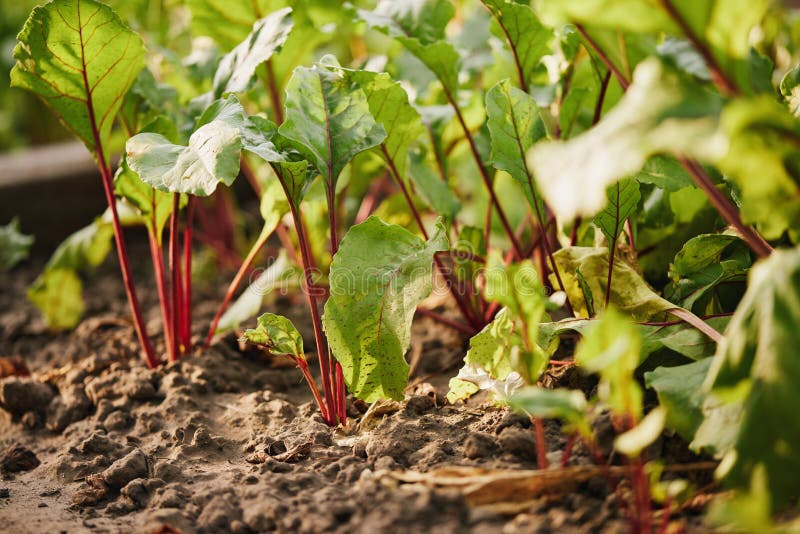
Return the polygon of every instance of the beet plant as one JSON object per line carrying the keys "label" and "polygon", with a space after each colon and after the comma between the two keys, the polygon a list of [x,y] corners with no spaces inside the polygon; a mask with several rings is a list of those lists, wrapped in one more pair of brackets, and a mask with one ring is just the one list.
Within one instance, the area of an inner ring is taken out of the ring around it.
{"label": "beet plant", "polygon": [[[648,0],[567,0],[454,2],[443,0],[357,2],[333,8],[322,2],[189,1],[193,34],[212,38],[218,47],[194,81],[168,86],[171,68],[161,56],[146,70],[143,42],[107,7],[92,0],[56,0],[35,10],[21,33],[11,83],[40,95],[96,157],[109,211],[60,247],[31,291],[55,325],[74,326],[81,314],[80,304],[59,308],[52,292],[81,289],[77,272],[100,264],[114,237],[136,330],[149,366],[160,361],[145,331],[122,235],[125,223],[147,229],[169,360],[191,351],[193,224],[201,200],[244,175],[263,219],[204,337],[206,350],[227,330],[264,352],[287,357],[299,368],[327,425],[348,425],[347,394],[367,402],[404,398],[408,387],[412,323],[418,314],[469,338],[463,365],[449,383],[448,402],[459,404],[482,391],[531,418],[539,468],[549,468],[544,419],[559,418],[569,438],[562,465],[579,442],[604,468],[622,456],[629,490],[625,508],[633,531],[652,531],[655,500],[668,518],[687,486],[661,477],[663,466],[647,452],[662,434],[679,436],[695,452],[719,459],[716,475],[771,513],[797,503],[798,420],[793,411],[800,374],[795,363],[800,207],[798,98],[800,50],[780,18],[784,11],[768,2]],[[274,312],[266,295],[288,285],[302,290],[311,326],[307,333]],[[596,391],[548,389],[549,373],[568,366],[598,378]],[[110,142],[115,119],[128,139],[116,175],[112,172]],[[279,241],[273,263],[238,296],[264,249]],[[616,435],[612,450],[602,451],[594,427],[606,417]],[[302,334],[313,335],[315,359],[306,354]],[[215,19],[221,7],[236,14],[223,25]],[[721,514],[738,522],[735,506]]]}

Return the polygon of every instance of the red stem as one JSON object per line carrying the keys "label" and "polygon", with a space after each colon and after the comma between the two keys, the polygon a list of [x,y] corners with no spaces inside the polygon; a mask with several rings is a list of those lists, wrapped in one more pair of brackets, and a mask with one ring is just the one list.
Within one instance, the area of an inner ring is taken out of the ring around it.
{"label": "red stem", "polygon": [[561,467],[564,468],[568,465],[571,455],[572,451],[577,440],[577,434],[573,434],[569,436],[562,455],[561,462]]}
{"label": "red stem", "polygon": [[178,248],[178,224],[180,193],[173,193],[173,210],[170,219],[170,231],[168,259],[171,276],[171,308],[174,314],[172,318],[172,338],[174,346],[173,359],[170,361],[176,361],[183,353],[183,347],[178,342],[179,334],[178,336],[179,326],[183,321],[181,303],[182,286]]}
{"label": "red stem", "polygon": [[416,312],[423,316],[428,317],[444,325],[452,328],[470,336],[475,335],[475,330],[469,326],[460,323],[425,308],[417,308]]}
{"label": "red stem", "polygon": [[[155,235],[150,231],[148,231],[151,258],[153,264],[162,317],[163,330],[168,357],[169,361],[175,361],[175,356],[174,352],[175,346],[172,336],[173,332],[171,311],[164,266],[163,253]],[[153,211],[153,217],[155,217],[155,211]]]}
{"label": "red stem", "polygon": [[544,425],[542,419],[538,417],[530,417],[531,421],[533,424],[535,433],[537,464],[539,469],[542,470],[549,468],[549,463],[546,454],[546,439]]}
{"label": "red stem", "polygon": [[[106,160],[103,145],[97,125],[94,111],[92,94],[86,70],[85,49],[85,43],[82,32],[82,26],[78,23],[82,67],[81,72],[86,98],[87,111],[94,141],[94,150],[98,166],[100,171],[107,203],[112,216],[112,222],[116,247],[126,293],[133,317],[134,327],[145,357],[148,367],[153,368],[157,367],[160,363],[156,356],[145,326],[139,301],[136,292],[122,229],[117,211],[112,172],[110,167]],[[80,7],[77,12],[80,18]]]}
{"label": "red stem", "polygon": [[329,418],[327,414],[327,408],[321,396],[316,383],[310,371],[306,360],[296,360],[298,366],[311,390],[317,404],[324,419],[327,421]]}
{"label": "red stem", "polygon": [[187,203],[187,211],[184,232],[184,292],[184,308],[183,319],[182,342],[188,351],[191,347],[192,304],[192,235],[195,203],[193,196],[189,195]]}

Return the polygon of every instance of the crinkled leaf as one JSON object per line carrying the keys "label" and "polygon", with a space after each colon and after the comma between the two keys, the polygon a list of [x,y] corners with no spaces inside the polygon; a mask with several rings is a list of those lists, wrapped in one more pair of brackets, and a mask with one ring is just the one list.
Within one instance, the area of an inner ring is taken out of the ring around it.
{"label": "crinkled leaf", "polygon": [[364,222],[351,228],[343,239],[331,265],[330,274],[331,294],[325,306],[324,324],[333,353],[342,366],[349,391],[359,398],[369,402],[385,397],[402,399],[409,368],[404,356],[410,342],[411,324],[417,305],[432,291],[433,253],[449,249],[446,231],[440,222],[436,232],[427,243],[408,231],[397,226],[386,224],[372,216]]}
{"label": "crinkled leaf", "polygon": [[244,143],[242,133],[245,123],[242,108],[234,96],[214,102],[203,114],[198,121],[198,127],[190,137],[187,146],[173,144],[164,135],[148,132],[139,134],[129,139],[126,144],[126,159],[129,166],[145,183],[160,191],[187,193],[202,196],[213,194],[220,182],[230,186],[239,174],[240,155]]}
{"label": "crinkled leaf", "polygon": [[382,126],[377,123],[371,114],[364,91],[359,88],[354,88],[348,83],[340,67],[319,63],[310,68],[297,67],[287,85],[285,105],[286,113],[285,122],[279,127],[279,133],[291,142],[296,149],[326,178],[326,186],[335,189],[337,180],[342,170],[356,154],[376,146],[385,140],[386,134]]}
{"label": "crinkled leaf", "polygon": [[487,125],[491,138],[491,159],[495,169],[507,171],[522,187],[531,205],[544,213],[531,170],[526,161],[526,153],[538,141],[546,137],[545,127],[539,113],[538,105],[533,97],[512,85],[507,78],[493,86],[486,94]]}
{"label": "crinkled leaf", "polygon": [[674,283],[664,292],[668,299],[686,308],[690,309],[707,294],[723,283],[746,280],[746,273],[751,263],[749,250],[745,243],[737,236],[724,234],[702,234],[687,241],[671,265],[670,275]]}
{"label": "crinkled leaf", "polygon": [[101,144],[107,161],[108,140],[115,117],[125,95],[144,66],[145,51],[142,39],[122,22],[112,9],[94,0],[55,0],[33,10],[18,37],[19,43],[14,50],[15,65],[11,73],[11,85],[29,90],[37,94],[82,141],[93,155],[97,155],[97,143]]}
{"label": "crinkled leaf", "polygon": [[291,8],[284,8],[268,15],[254,23],[250,34],[230,52],[221,59],[213,80],[213,92],[215,97],[220,98],[224,93],[233,92],[242,92],[247,90],[258,66],[270,59],[272,55],[281,49],[293,27],[292,12]]}
{"label": "crinkled leaf", "polygon": [[601,230],[607,241],[609,248],[615,247],[617,241],[624,228],[625,221],[636,213],[640,199],[639,184],[635,179],[628,178],[621,180],[608,188],[607,193],[608,202],[603,210],[595,216],[593,221]]}
{"label": "crinkled leaf", "polygon": [[266,313],[259,316],[256,329],[249,329],[244,332],[244,337],[248,342],[256,344],[277,355],[287,355],[300,360],[305,360],[302,336],[290,320],[286,317],[270,313]]}
{"label": "crinkled leaf", "polygon": [[34,237],[20,232],[19,219],[13,218],[8,224],[0,227],[0,271],[10,270],[17,264],[27,258],[31,247],[34,242]]}
{"label": "crinkled leaf", "polygon": [[[604,248],[580,247],[568,247],[555,252],[554,258],[562,277],[566,291],[573,305],[581,315],[586,316],[586,308],[581,288],[574,274],[579,268],[593,294],[595,307],[601,307],[605,300],[608,265],[608,250]],[[614,261],[614,267],[609,302],[619,310],[631,315],[636,321],[664,320],[664,311],[677,307],[676,305],[664,299],[654,292],[636,271],[628,264],[616,257]]]}
{"label": "crinkled leaf", "polygon": [[696,362],[675,367],[659,367],[644,375],[646,387],[654,389],[657,393],[660,405],[667,411],[666,426],[674,430],[687,441],[691,441],[703,419],[702,407],[705,396],[702,386],[708,372],[712,359],[705,358]]}
{"label": "crinkled leaf", "polygon": [[592,129],[567,141],[538,142],[528,154],[529,162],[539,183],[541,193],[557,215],[567,221],[577,216],[591,216],[600,211],[607,202],[606,190],[610,185],[641,170],[650,156],[665,152],[696,156],[713,160],[722,156],[727,148],[727,143],[717,130],[716,112],[721,108],[721,98],[668,69],[655,59],[650,59],[639,65],[635,71],[633,83],[618,104]]}
{"label": "crinkled leaf", "polygon": [[489,9],[493,16],[492,32],[508,44],[514,59],[518,74],[525,82],[526,86],[532,82],[534,71],[540,63],[543,56],[551,51],[551,42],[555,36],[552,29],[543,25],[530,7],[516,2],[503,0],[482,0],[483,4]]}
{"label": "crinkled leaf", "polygon": [[800,249],[776,250],[766,259],[756,264],[750,272],[749,287],[730,323],[714,357],[705,385],[710,394],[704,405],[705,418],[692,445],[696,448],[708,448],[724,459],[718,473],[737,486],[746,487],[757,463],[763,464],[766,470],[773,504],[777,510],[800,491],[796,474],[800,469],[800,413],[797,409],[800,366],[796,348],[800,345],[800,330],[796,327],[800,320]]}
{"label": "crinkled leaf", "polygon": [[[483,330],[470,339],[470,347],[464,359],[464,367],[477,366],[484,370],[493,379],[504,380],[515,368],[512,355],[514,351],[518,352],[523,343],[518,331],[514,332],[514,323],[507,310],[502,310]],[[466,381],[457,377],[450,380],[447,398],[451,403],[467,398],[480,390],[477,385],[472,388],[461,383]]]}

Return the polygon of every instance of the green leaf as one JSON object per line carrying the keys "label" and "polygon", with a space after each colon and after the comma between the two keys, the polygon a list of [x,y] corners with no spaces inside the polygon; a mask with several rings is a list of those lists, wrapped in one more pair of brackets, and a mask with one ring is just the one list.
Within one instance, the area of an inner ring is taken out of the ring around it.
{"label": "green leaf", "polygon": [[727,144],[717,129],[717,113],[721,108],[721,97],[707,91],[665,67],[654,58],[640,64],[635,71],[633,83],[617,105],[592,129],[567,141],[538,142],[528,154],[529,162],[538,180],[541,192],[548,204],[561,219],[570,220],[577,216],[593,216],[606,205],[608,187],[623,178],[633,175],[642,169],[649,157],[664,152],[715,160],[726,153]]}
{"label": "green leaf", "polygon": [[84,312],[83,290],[81,281],[76,272],[70,269],[52,268],[44,271],[28,289],[27,294],[28,298],[42,313],[48,327],[54,330],[60,330],[72,328],[78,324],[82,317]]}
{"label": "green leaf", "polygon": [[297,67],[287,85],[285,105],[287,118],[278,131],[326,178],[326,186],[335,190],[338,177],[342,170],[356,154],[376,146],[385,140],[386,134],[382,126],[376,123],[370,112],[366,96],[361,88],[351,88],[339,66],[319,63],[310,68]]}
{"label": "green leaf", "polygon": [[543,0],[540,7],[544,16],[551,20],[559,19],[588,24],[596,27],[633,32],[657,32],[673,30],[677,30],[667,13],[650,0]]}
{"label": "green leaf", "polygon": [[0,271],[5,271],[9,270],[28,257],[30,249],[34,242],[34,237],[20,233],[19,219],[15,217],[6,225],[0,227]]}
{"label": "green leaf", "polygon": [[800,248],[777,250],[767,259],[756,264],[750,272],[749,287],[730,323],[714,357],[705,385],[709,397],[704,405],[705,418],[692,445],[696,448],[708,448],[724,459],[717,473],[738,487],[747,487],[758,463],[765,467],[774,509],[779,509],[791,498],[796,498],[800,489],[796,474],[800,469],[800,414],[797,410],[800,367],[796,349],[800,344],[800,330],[796,327],[800,319]]}
{"label": "green leaf", "polygon": [[402,399],[409,368],[404,358],[410,342],[411,324],[417,305],[432,291],[433,253],[450,249],[445,229],[440,222],[436,232],[427,243],[408,231],[397,226],[386,224],[373,216],[363,223],[353,226],[344,237],[331,265],[330,274],[331,295],[326,303],[323,320],[333,354],[341,364],[349,391],[368,403],[383,397]]}
{"label": "green leaf", "polygon": [[487,125],[491,136],[491,159],[495,169],[507,171],[523,188],[530,204],[543,213],[543,209],[533,177],[526,161],[526,153],[536,142],[546,137],[545,127],[539,113],[539,109],[535,99],[523,91],[512,86],[510,80],[506,79],[493,86],[486,94]]}
{"label": "green leaf", "polygon": [[541,387],[531,386],[518,391],[511,397],[510,404],[512,408],[531,416],[544,418],[559,419],[565,422],[569,430],[577,431],[584,439],[591,440],[593,433],[587,414],[588,404],[584,395],[580,390],[558,389],[546,389]]}
{"label": "green leaf", "polygon": [[144,66],[145,52],[141,38],[127,27],[110,8],[94,0],[55,0],[33,10],[18,37],[19,43],[14,50],[15,65],[11,73],[11,85],[29,90],[41,97],[60,119],[86,146],[94,156],[98,156],[98,142],[102,147],[104,160],[108,160],[108,140],[115,117],[125,95]]}
{"label": "green leaf", "polygon": [[641,171],[635,175],[637,181],[643,184],[652,184],[664,190],[674,192],[694,185],[692,178],[675,158],[662,156],[655,156],[648,159]]}
{"label": "green leaf", "polygon": [[483,4],[488,8],[494,18],[492,32],[509,45],[520,77],[524,80],[526,86],[532,82],[534,71],[540,63],[543,56],[551,52],[551,43],[554,37],[553,30],[543,25],[529,6],[506,0],[482,0]]}
{"label": "green leaf", "polygon": [[345,77],[351,80],[362,89],[366,97],[370,112],[377,123],[381,124],[385,130],[387,136],[381,144],[380,156],[397,172],[396,180],[407,181],[406,172],[409,145],[417,139],[425,131],[418,111],[410,104],[406,91],[386,73],[375,73],[367,71],[345,71]]}
{"label": "green leaf", "polygon": [[[602,307],[606,292],[608,264],[608,250],[604,248],[580,247],[568,247],[555,252],[554,258],[560,272],[569,298],[579,315],[587,317],[582,289],[574,274],[579,269],[592,292],[595,308]],[[632,267],[617,257],[614,262],[614,269],[611,286],[610,304],[633,317],[637,321],[664,320],[666,310],[678,307],[656,294]]]}
{"label": "green leaf", "polygon": [[230,50],[243,41],[253,29],[253,23],[268,13],[285,6],[287,2],[278,0],[189,0],[188,5],[191,15],[191,30],[194,35],[202,35],[211,37],[225,50]]}
{"label": "green leaf", "polygon": [[[177,106],[178,96],[177,92],[173,87],[158,82],[149,68],[144,68],[140,72],[130,89],[125,96],[119,114],[120,118],[128,133],[139,133],[143,127],[157,120],[164,120],[164,113],[173,114]],[[149,128],[147,131],[156,131]]]}
{"label": "green leaf", "polygon": [[255,75],[257,67],[271,58],[275,53],[281,49],[293,27],[292,8],[283,8],[255,22],[249,35],[230,52],[221,59],[213,80],[213,93],[216,99],[229,92],[242,92],[248,89],[251,81]]}
{"label": "green leaf", "polygon": [[611,307],[604,312],[599,320],[595,321],[586,329],[584,337],[577,347],[575,355],[576,362],[589,371],[600,375],[600,384],[598,388],[598,396],[616,415],[633,417],[634,421],[638,421],[642,412],[643,393],[633,375],[639,364],[642,341],[640,333],[633,322]]}
{"label": "green leaf", "polygon": [[259,345],[266,349],[273,354],[290,356],[298,360],[305,360],[302,336],[290,320],[282,316],[270,313],[264,313],[258,319],[258,323],[256,329],[249,329],[244,332],[244,339],[251,343]]}
{"label": "green leaf", "polygon": [[230,186],[239,174],[240,155],[243,144],[241,131],[244,125],[243,109],[234,96],[213,103],[198,120],[198,127],[190,137],[187,146],[173,144],[163,135],[155,133],[141,133],[129,139],[126,144],[126,159],[129,166],[145,183],[160,191],[186,193],[202,196],[210,196],[221,182]]}
{"label": "green leaf", "polygon": [[628,178],[620,181],[608,188],[607,192],[608,202],[603,210],[595,216],[593,222],[599,227],[606,239],[610,249],[615,248],[617,240],[624,229],[625,221],[636,213],[640,199],[639,184],[635,179]]}
{"label": "green leaf", "polygon": [[691,441],[703,419],[702,407],[705,396],[702,385],[707,375],[712,358],[706,358],[689,364],[675,367],[660,367],[644,375],[646,387],[654,389],[658,395],[659,403],[667,411],[666,426],[674,430],[687,441]]}

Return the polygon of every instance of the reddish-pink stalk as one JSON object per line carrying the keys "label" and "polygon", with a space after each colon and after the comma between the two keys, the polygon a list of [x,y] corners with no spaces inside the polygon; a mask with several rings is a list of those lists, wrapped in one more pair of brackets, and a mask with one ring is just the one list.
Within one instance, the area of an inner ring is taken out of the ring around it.
{"label": "reddish-pink stalk", "polygon": [[[335,412],[331,409],[334,404],[333,394],[327,355],[327,349],[317,302],[317,290],[312,276],[313,262],[305,228],[298,208],[290,201],[290,210],[296,229],[300,251],[301,264],[304,272],[305,291],[314,329],[316,346],[326,404],[321,404],[320,408],[323,417],[328,425],[333,426],[337,423]],[[289,192],[285,191],[287,198],[291,198]]]}
{"label": "reddish-pink stalk", "polygon": [[443,316],[431,310],[424,308],[417,308],[416,312],[423,316],[431,318],[431,319],[465,334],[471,336],[475,335],[475,330],[471,327]]}
{"label": "reddish-pink stalk", "polygon": [[[344,383],[343,371],[339,362],[334,357],[331,349],[329,345],[328,350],[328,359],[331,376],[330,381],[335,387],[333,399],[333,411],[341,424],[346,424],[346,406],[345,402],[346,394]],[[330,228],[330,244],[331,256],[334,257],[338,249],[337,223],[336,218],[335,189],[332,178],[332,171],[329,165],[329,175],[330,179],[327,193],[329,222]]]}
{"label": "reddish-pink stalk", "polygon": [[537,463],[539,470],[545,470],[550,466],[546,455],[546,438],[544,425],[542,419],[538,417],[531,417],[530,419],[533,424],[535,433]]}
{"label": "reddish-pink stalk", "polygon": [[96,161],[100,171],[106,199],[112,218],[115,242],[126,294],[133,318],[134,327],[149,368],[156,368],[160,362],[156,356],[150,339],[147,333],[136,292],[122,229],[117,211],[112,172],[105,156],[103,144],[97,126],[93,103],[92,90],[87,76],[85,54],[85,44],[82,33],[82,29],[79,24],[79,31],[82,67],[81,72],[86,98],[87,111],[92,131]]}
{"label": "reddish-pink stalk", "polygon": [[571,457],[572,451],[577,440],[577,434],[571,434],[569,436],[563,452],[560,464],[562,468],[568,467],[567,466]]}
{"label": "reddish-pink stalk", "polygon": [[173,311],[172,322],[172,339],[175,346],[172,361],[176,361],[183,353],[182,345],[179,342],[179,326],[182,321],[182,311],[181,304],[182,284],[180,272],[180,261],[178,251],[178,226],[180,193],[173,193],[173,210],[170,217],[170,231],[168,255],[168,260],[171,278],[170,282],[171,296],[171,310]]}
{"label": "reddish-pink stalk", "polygon": [[[170,308],[170,299],[168,292],[163,257],[163,251],[152,231],[148,231],[151,258],[153,265],[161,311],[164,337],[169,361],[175,361],[175,344],[172,338],[173,333],[172,320],[172,316]],[[152,215],[155,219],[155,210]]]}
{"label": "reddish-pink stalk", "polygon": [[217,329],[218,324],[229,305],[242,281],[248,273],[251,266],[264,245],[271,234],[268,232],[262,231],[243,262],[235,276],[229,285],[225,295],[212,321],[204,343],[204,348],[207,350],[210,346]]}
{"label": "reddish-pink stalk", "polygon": [[184,232],[184,251],[183,249],[184,271],[183,308],[184,306],[182,332],[182,341],[187,351],[191,350],[192,301],[192,233],[195,203],[194,198],[190,195],[187,201],[187,209]]}

